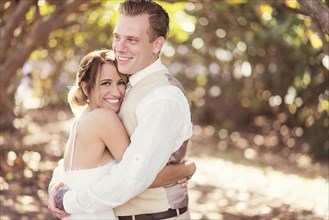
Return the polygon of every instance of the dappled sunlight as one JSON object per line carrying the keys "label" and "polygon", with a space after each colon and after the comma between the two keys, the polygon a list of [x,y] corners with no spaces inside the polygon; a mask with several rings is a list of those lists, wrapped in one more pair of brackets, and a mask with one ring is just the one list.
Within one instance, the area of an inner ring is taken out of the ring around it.
{"label": "dappled sunlight", "polygon": [[[328,215],[328,193],[329,195],[328,182],[323,178],[309,179],[301,177],[295,174],[287,174],[277,171],[270,167],[260,168],[261,167],[248,166],[216,158],[210,156],[192,157],[197,165],[197,171],[190,182],[192,216],[197,219],[225,219],[221,213],[228,212],[232,214],[247,216],[258,216],[267,219],[283,206],[287,206],[287,212],[296,212],[300,219],[305,212],[315,213],[318,218],[323,218]],[[213,218],[213,213],[217,213],[216,218]],[[279,214],[276,218],[281,219]],[[285,213],[281,217],[287,216]]]}
{"label": "dappled sunlight", "polygon": [[[241,216],[265,219],[322,219],[329,215],[328,200],[329,191],[328,182],[328,167],[313,161],[309,155],[301,153],[293,153],[293,145],[288,142],[301,135],[303,130],[298,127],[291,130],[284,126],[279,126],[276,131],[267,128],[268,133],[257,134],[235,131],[231,132],[226,129],[217,130],[212,126],[204,126],[194,125],[194,135],[189,146],[189,158],[197,163],[197,172],[190,181],[192,217],[196,219],[242,219]],[[277,152],[277,146],[280,142],[280,134],[287,141],[287,147],[281,152]],[[258,117],[254,123],[261,127],[271,124],[265,117]],[[277,121],[282,122],[287,119],[282,114]],[[295,144],[300,143],[297,139]]]}
{"label": "dappled sunlight", "polygon": [[[223,128],[218,130],[213,126],[210,125],[206,126],[194,125],[194,135],[191,144],[192,151],[196,154],[204,155],[211,154],[214,156],[220,156],[224,153],[228,153],[237,154],[243,158],[243,160],[251,162],[255,161],[277,167],[281,167],[279,161],[284,161],[298,169],[306,169],[304,172],[309,174],[317,170],[319,162],[314,161],[312,157],[307,153],[309,149],[309,144],[299,138],[303,135],[303,129],[300,127],[295,127],[291,129],[281,123],[287,119],[283,113],[277,119],[272,122],[261,116],[255,118],[255,125],[261,129],[262,133],[243,131],[230,131]],[[193,145],[202,145],[204,144],[212,146],[206,148],[194,149]]]}

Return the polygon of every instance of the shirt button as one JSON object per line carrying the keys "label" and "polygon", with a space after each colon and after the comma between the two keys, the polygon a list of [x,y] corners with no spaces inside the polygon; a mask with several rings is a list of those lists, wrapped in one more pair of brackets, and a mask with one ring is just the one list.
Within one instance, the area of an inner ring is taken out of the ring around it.
{"label": "shirt button", "polygon": [[138,161],[142,158],[141,157],[140,155],[136,155],[134,159],[136,160],[134,161]]}

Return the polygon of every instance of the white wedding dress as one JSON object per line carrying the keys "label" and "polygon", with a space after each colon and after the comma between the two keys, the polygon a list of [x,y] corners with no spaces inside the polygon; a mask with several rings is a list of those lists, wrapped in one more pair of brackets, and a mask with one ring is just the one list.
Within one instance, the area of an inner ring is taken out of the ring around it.
{"label": "white wedding dress", "polygon": [[[76,131],[77,129],[78,119],[73,125],[69,138],[68,145],[71,149],[71,155],[69,167],[64,173],[64,184],[72,190],[76,190],[80,188],[84,188],[90,185],[93,185],[105,175],[110,173],[112,167],[117,161],[113,160],[106,164],[95,168],[85,169],[69,169],[72,167],[73,155],[75,143]],[[85,219],[87,220],[100,219],[114,220],[119,219],[115,215],[113,209],[109,209],[103,212],[95,213],[75,213],[68,216],[63,219],[67,220],[76,219],[76,220]]]}

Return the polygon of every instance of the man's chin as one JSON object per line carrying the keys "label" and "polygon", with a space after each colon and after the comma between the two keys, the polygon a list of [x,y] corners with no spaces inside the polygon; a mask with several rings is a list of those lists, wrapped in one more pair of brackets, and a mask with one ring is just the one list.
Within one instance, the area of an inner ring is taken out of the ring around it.
{"label": "man's chin", "polygon": [[121,66],[123,65],[120,66],[119,64],[118,68],[119,72],[126,75],[132,75],[130,68],[126,66]]}

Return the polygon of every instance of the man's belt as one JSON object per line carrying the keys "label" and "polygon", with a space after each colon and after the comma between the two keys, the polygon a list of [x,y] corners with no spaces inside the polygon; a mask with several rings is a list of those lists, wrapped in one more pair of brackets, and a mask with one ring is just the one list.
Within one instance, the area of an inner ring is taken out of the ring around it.
{"label": "man's belt", "polygon": [[170,218],[181,215],[181,214],[185,213],[188,209],[188,207],[183,207],[185,208],[173,209],[168,209],[167,211],[156,213],[147,214],[143,214],[128,216],[118,216],[119,220],[158,220],[163,219]]}

